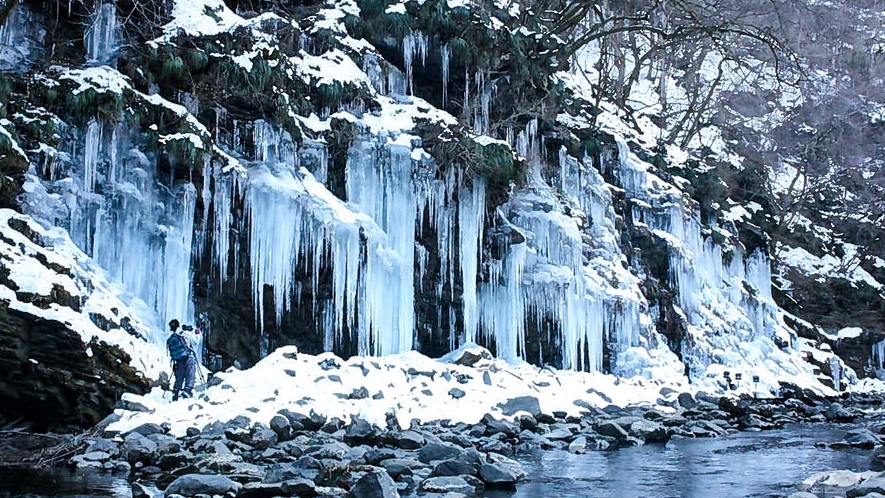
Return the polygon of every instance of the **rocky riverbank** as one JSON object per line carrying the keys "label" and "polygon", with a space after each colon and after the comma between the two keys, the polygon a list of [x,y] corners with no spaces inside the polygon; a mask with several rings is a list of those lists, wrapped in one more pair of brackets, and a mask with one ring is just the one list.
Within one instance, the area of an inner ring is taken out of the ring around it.
{"label": "rocky riverbank", "polygon": [[[125,432],[106,431],[68,461],[77,468],[129,473],[134,496],[192,496],[219,495],[243,497],[286,496],[326,496],[383,497],[440,494],[451,497],[474,496],[489,488],[514,488],[527,474],[513,457],[519,450],[560,449],[575,453],[612,450],[628,446],[664,443],[673,438],[713,437],[741,430],[767,430],[798,422],[850,422],[862,417],[865,410],[882,404],[880,396],[853,395],[837,400],[820,398],[807,391],[786,386],[783,399],[762,400],[681,393],[669,407],[597,408],[588,405],[579,416],[540,411],[538,400],[528,397],[511,398],[503,409],[504,419],[488,414],[475,424],[440,421],[401,428],[393,416],[383,427],[355,417],[348,421],[284,408],[265,425],[242,415],[226,422],[215,421],[203,427],[191,427],[179,438],[169,433],[170,426],[147,423]],[[881,443],[876,433],[859,431],[846,437],[846,446],[877,448]]]}

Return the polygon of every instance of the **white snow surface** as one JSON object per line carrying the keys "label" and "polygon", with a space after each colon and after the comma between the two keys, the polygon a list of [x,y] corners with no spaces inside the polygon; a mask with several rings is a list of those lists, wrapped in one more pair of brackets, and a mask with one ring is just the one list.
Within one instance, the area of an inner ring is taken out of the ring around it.
{"label": "white snow surface", "polygon": [[[157,388],[145,396],[126,395],[126,399],[141,403],[153,412],[133,412],[117,409],[122,419],[111,425],[110,430],[126,431],[145,423],[171,423],[173,435],[183,435],[188,427],[202,427],[214,421],[227,421],[241,415],[265,424],[280,410],[285,408],[306,414],[312,410],[322,415],[349,420],[353,415],[383,427],[387,413],[394,413],[401,427],[408,428],[414,419],[420,422],[447,420],[477,423],[487,412],[498,418],[505,418],[497,404],[521,396],[536,397],[545,413],[561,410],[575,415],[584,409],[574,403],[579,400],[595,406],[654,406],[659,398],[672,403],[678,394],[690,390],[684,378],[655,379],[624,379],[601,373],[584,373],[543,369],[523,362],[512,364],[496,359],[483,359],[472,366],[464,366],[428,358],[415,352],[379,357],[353,357],[345,361],[329,353],[314,356],[297,352],[293,345],[278,349],[249,370],[239,371],[233,369],[216,374],[222,382],[204,390],[193,399],[170,402],[168,394]],[[491,356],[476,345],[469,344],[447,358],[456,358],[466,350]],[[365,399],[348,399],[348,395],[360,388],[367,388],[369,397]],[[456,399],[448,393],[455,388],[465,391],[464,397]],[[323,362],[338,364],[340,368],[322,369]],[[665,395],[659,393],[664,387],[674,390]],[[671,411],[671,407],[659,406],[660,410]],[[371,399],[378,393],[384,396],[380,399]]]}

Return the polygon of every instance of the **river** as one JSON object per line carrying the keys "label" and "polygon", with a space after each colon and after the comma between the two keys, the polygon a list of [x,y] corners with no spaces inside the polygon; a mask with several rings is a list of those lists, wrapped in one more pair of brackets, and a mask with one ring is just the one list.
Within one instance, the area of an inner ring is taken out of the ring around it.
{"label": "river", "polygon": [[[491,498],[530,498],[545,497],[568,498],[728,498],[785,496],[795,490],[795,485],[816,472],[840,469],[869,470],[872,452],[861,450],[835,450],[815,447],[816,442],[830,442],[842,439],[846,431],[858,426],[813,424],[792,426],[776,431],[738,433],[711,439],[683,439],[671,441],[665,445],[649,445],[608,452],[592,452],[577,456],[563,451],[542,451],[519,454],[518,458],[529,473],[528,481],[521,483],[516,491],[488,491],[484,496]],[[26,472],[0,471],[0,498],[87,497],[131,497],[129,484],[125,479],[96,473],[78,473],[58,469]]]}

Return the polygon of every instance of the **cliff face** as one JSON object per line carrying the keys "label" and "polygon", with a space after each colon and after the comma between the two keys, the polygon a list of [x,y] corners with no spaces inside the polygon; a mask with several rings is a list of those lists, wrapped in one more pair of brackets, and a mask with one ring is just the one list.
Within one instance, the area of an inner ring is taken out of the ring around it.
{"label": "cliff face", "polygon": [[[184,0],[172,2],[71,2],[67,9],[39,1],[19,1],[2,27],[0,151],[4,177],[2,201],[45,225],[58,227],[137,304],[130,307],[154,331],[136,337],[147,348],[162,344],[162,324],[172,318],[202,326],[209,367],[249,366],[278,346],[294,344],[304,351],[378,355],[417,350],[436,357],[468,341],[486,345],[500,357],[575,370],[602,370],[625,376],[689,376],[696,384],[716,386],[725,370],[759,376],[767,387],[788,378],[819,386],[821,370],[804,360],[823,336],[812,328],[801,339],[772,294],[770,239],[750,218],[718,204],[730,165],[656,144],[657,125],[647,118],[626,126],[615,106],[599,101],[585,77],[593,51],[563,57],[565,41],[544,34],[546,27],[522,5],[500,3],[335,1],[328,4]],[[50,344],[77,331],[82,338],[59,349],[74,351],[72,377],[102,366],[111,353],[83,357],[90,339],[74,326],[7,314],[9,343]],[[6,364],[10,397],[21,389],[27,363]],[[144,387],[126,367],[114,374],[113,391]],[[124,330],[123,323],[105,315],[109,330]],[[88,403],[107,405],[111,391]],[[858,369],[868,360],[861,354],[851,365]],[[8,346],[20,358],[25,346]]]}

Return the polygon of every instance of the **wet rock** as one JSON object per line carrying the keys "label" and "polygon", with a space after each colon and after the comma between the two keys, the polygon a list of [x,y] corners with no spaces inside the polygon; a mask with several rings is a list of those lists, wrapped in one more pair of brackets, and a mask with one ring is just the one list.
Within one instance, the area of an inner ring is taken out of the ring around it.
{"label": "wet rock", "polygon": [[576,438],[569,444],[568,449],[569,452],[575,454],[583,454],[586,452],[587,444],[587,437],[581,436]]}
{"label": "wet rock", "polygon": [[138,433],[133,432],[125,438],[121,450],[121,454],[130,464],[134,464],[138,462],[142,462],[146,463],[152,461],[153,455],[158,449],[157,444]]}
{"label": "wet rock", "polygon": [[270,498],[283,495],[283,483],[274,483],[270,484],[257,482],[251,482],[244,485],[237,494],[237,498]]}
{"label": "wet rock", "polygon": [[353,498],[399,498],[400,495],[392,478],[386,472],[380,471],[375,471],[366,474],[358,480],[350,490],[350,496]]}
{"label": "wet rock", "polygon": [[165,489],[165,494],[168,498],[171,494],[176,494],[187,497],[193,497],[200,494],[213,495],[224,495],[229,492],[238,493],[242,486],[240,483],[234,481],[227,477],[219,475],[197,474],[189,474],[178,477]]}
{"label": "wet rock", "polygon": [[418,455],[418,459],[423,463],[428,463],[439,460],[446,460],[454,458],[460,455],[462,451],[460,448],[452,444],[442,443],[429,443],[419,450]]}
{"label": "wet rock", "polygon": [[194,459],[194,455],[189,452],[178,452],[162,455],[157,460],[157,465],[160,469],[169,470],[177,468]]}
{"label": "wet rock", "polygon": [[859,429],[851,430],[846,435],[845,441],[852,447],[866,449],[873,449],[883,443],[880,438],[869,430],[867,429],[861,428]]}
{"label": "wet rock", "polygon": [[827,420],[834,422],[852,422],[857,418],[857,414],[844,408],[840,403],[832,403],[827,408],[824,414]]}
{"label": "wet rock", "polygon": [[470,476],[442,476],[428,478],[421,482],[420,489],[425,492],[442,493],[455,493],[474,494],[482,490],[483,486],[482,482],[477,479]]}
{"label": "wet rock", "polygon": [[487,462],[480,467],[479,475],[482,481],[489,487],[512,487],[517,482],[525,477],[526,473],[518,462],[498,454],[490,453],[487,458]]}
{"label": "wet rock", "polygon": [[627,439],[630,435],[618,424],[611,421],[605,421],[594,424],[593,429],[601,435],[612,437],[621,440]]}
{"label": "wet rock", "polygon": [[669,435],[666,429],[658,423],[643,419],[639,419],[634,421],[629,427],[628,432],[631,436],[641,439],[647,443],[666,443],[669,439]]}
{"label": "wet rock", "polygon": [[150,488],[138,482],[134,482],[131,486],[131,490],[132,498],[155,498],[155,492]]}
{"label": "wet rock", "polygon": [[852,498],[868,496],[874,493],[885,494],[885,477],[880,476],[871,478],[862,482],[856,486],[846,491],[845,494],[847,498]]}

